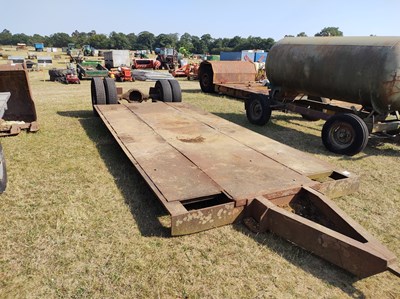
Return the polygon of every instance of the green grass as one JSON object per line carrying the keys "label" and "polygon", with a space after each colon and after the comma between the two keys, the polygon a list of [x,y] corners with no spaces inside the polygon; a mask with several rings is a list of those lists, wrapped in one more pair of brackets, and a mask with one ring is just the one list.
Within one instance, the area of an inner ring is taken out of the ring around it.
{"label": "green grass", "polygon": [[[132,166],[99,118],[94,117],[90,102],[90,81],[83,81],[81,85],[64,85],[42,80],[47,77],[44,72],[30,73],[30,80],[41,130],[33,135],[25,133],[1,140],[7,160],[9,180],[7,191],[1,195],[0,241],[0,298],[283,298],[400,298],[400,286],[399,279],[387,272],[362,280],[358,280],[342,270],[271,234],[253,234],[241,224],[227,226],[183,237],[169,237],[169,217],[143,180]],[[360,175],[361,187],[360,192],[334,200],[337,204],[393,252],[400,257],[399,215],[400,194],[399,179],[400,145],[392,143],[382,143],[372,140],[365,151],[353,157],[338,156],[325,151],[319,136],[322,122],[309,123],[292,114],[274,113],[270,123],[262,127],[250,125],[245,118],[243,104],[239,101],[221,96],[201,94],[198,82],[181,81],[184,101],[200,107],[245,127],[318,157]],[[136,88],[146,90],[155,83],[147,82],[118,83],[125,89]]]}

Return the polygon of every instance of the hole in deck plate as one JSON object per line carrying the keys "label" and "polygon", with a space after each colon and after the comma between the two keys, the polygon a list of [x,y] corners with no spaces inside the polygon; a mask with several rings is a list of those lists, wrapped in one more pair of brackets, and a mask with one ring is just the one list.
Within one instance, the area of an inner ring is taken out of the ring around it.
{"label": "hole in deck plate", "polygon": [[334,171],[329,175],[323,175],[319,176],[311,177],[312,180],[322,183],[331,181],[335,181],[348,178],[346,175],[339,173],[335,171]]}
{"label": "hole in deck plate", "polygon": [[228,198],[225,194],[222,193],[217,195],[208,197],[194,199],[183,202],[182,203],[184,206],[188,211],[201,209],[215,206],[228,203],[233,202],[232,200]]}
{"label": "hole in deck plate", "polygon": [[278,204],[278,206],[290,212],[319,224],[362,243],[367,243],[367,240],[361,235],[335,212],[333,209],[324,202],[312,196],[313,195],[303,191],[294,196],[285,203]]}

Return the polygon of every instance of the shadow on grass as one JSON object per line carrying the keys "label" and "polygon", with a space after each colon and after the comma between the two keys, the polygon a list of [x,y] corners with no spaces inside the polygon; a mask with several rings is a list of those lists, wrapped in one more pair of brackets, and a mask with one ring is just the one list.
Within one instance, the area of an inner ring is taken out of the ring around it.
{"label": "shadow on grass", "polygon": [[[319,130],[314,127],[309,125],[309,121],[303,120],[301,116],[292,114],[278,115],[274,115],[271,117],[271,121],[264,126],[258,126],[249,123],[245,115],[230,113],[213,113],[216,115],[265,136],[292,147],[302,151],[314,154],[322,154],[328,156],[341,156],[340,160],[348,160],[355,161],[363,159],[369,156],[385,156],[398,157],[400,153],[398,150],[391,148],[382,148],[382,144],[399,144],[390,139],[387,139],[371,137],[366,147],[363,152],[352,157],[348,156],[337,155],[326,150],[322,142],[320,135],[320,130],[322,130],[322,124]],[[294,123],[300,129],[296,129],[280,125],[272,120],[280,120],[289,123]],[[302,128],[314,131],[318,134],[314,135],[303,131]]]}
{"label": "shadow on grass", "polygon": [[170,237],[170,229],[162,224],[159,219],[160,218],[168,215],[146,182],[136,169],[120,147],[99,117],[95,117],[92,110],[80,110],[76,111],[59,111],[58,114],[65,117],[70,117],[77,118],[88,136],[96,145],[98,151],[108,170],[115,179],[117,185],[124,198],[125,203],[129,206],[131,214],[138,225],[140,231],[143,236],[147,236]]}
{"label": "shadow on grass", "polygon": [[296,246],[281,238],[271,233],[265,233],[257,234],[250,231],[242,224],[233,224],[234,229],[253,239],[261,245],[267,247],[278,255],[282,257],[292,264],[319,279],[324,281],[330,285],[339,288],[348,295],[353,298],[367,298],[359,289],[352,285],[360,279],[342,269],[324,260],[301,248]]}

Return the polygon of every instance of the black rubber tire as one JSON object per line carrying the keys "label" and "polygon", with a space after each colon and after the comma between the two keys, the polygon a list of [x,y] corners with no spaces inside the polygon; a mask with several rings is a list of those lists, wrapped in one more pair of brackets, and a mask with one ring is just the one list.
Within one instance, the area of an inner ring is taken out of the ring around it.
{"label": "black rubber tire", "polygon": [[96,77],[91,79],[91,92],[92,104],[95,117],[99,115],[98,114],[94,107],[94,105],[105,105],[106,103],[106,95],[104,86],[102,78]]}
{"label": "black rubber tire", "polygon": [[258,94],[252,94],[248,100],[247,99],[245,104],[246,112],[246,116],[250,123],[257,125],[265,125],[269,120],[271,116],[272,111],[270,107],[270,101],[269,97],[264,95]]}
{"label": "black rubber tire", "polygon": [[176,80],[168,80],[170,84],[172,92],[173,100],[173,102],[182,102],[182,93],[180,85],[178,81]]}
{"label": "black rubber tire", "polygon": [[[328,103],[329,99],[319,97],[311,96],[307,96],[308,99],[316,101],[323,103]],[[309,115],[301,114],[302,118],[308,121],[317,121],[321,119],[317,117],[313,117]],[[324,109],[319,110],[322,112],[323,110]]]}
{"label": "black rubber tire", "polygon": [[171,102],[173,101],[173,97],[172,90],[170,83],[168,81],[170,80],[163,79],[162,80],[158,80],[155,85],[156,90],[158,90],[159,98],[160,101],[167,102]]}
{"label": "black rubber tire", "polygon": [[6,190],[8,179],[7,174],[6,163],[3,151],[2,145],[0,143],[0,193],[2,193]]}
{"label": "black rubber tire", "polygon": [[106,97],[106,104],[118,104],[118,98],[117,94],[116,85],[114,79],[110,78],[104,78],[104,80],[103,80]]}
{"label": "black rubber tire", "polygon": [[336,114],[329,118],[324,124],[321,135],[322,141],[325,147],[330,151],[337,154],[352,156],[364,150],[368,142],[369,133],[368,128],[364,121],[358,116],[354,114],[344,113],[346,114]]}
{"label": "black rubber tire", "polygon": [[215,92],[215,88],[213,82],[213,72],[212,67],[213,66],[209,65],[204,64],[206,65],[201,65],[199,69],[199,79],[201,90],[206,93],[213,93]]}

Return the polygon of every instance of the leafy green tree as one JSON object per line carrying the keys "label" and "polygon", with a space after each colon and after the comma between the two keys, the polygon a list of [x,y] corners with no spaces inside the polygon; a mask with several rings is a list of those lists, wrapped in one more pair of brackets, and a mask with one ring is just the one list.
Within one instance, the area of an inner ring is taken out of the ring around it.
{"label": "leafy green tree", "polygon": [[50,35],[51,36],[46,39],[46,44],[51,47],[66,47],[68,44],[73,42],[73,39],[66,33],[57,33]]}
{"label": "leafy green tree", "polygon": [[130,49],[137,49],[137,36],[133,33],[129,33],[127,36],[128,41],[130,46]]}
{"label": "leafy green tree", "polygon": [[155,38],[154,43],[154,47],[163,47],[174,48],[177,46],[178,38],[178,34],[161,34],[156,37]]}
{"label": "leafy green tree", "polygon": [[205,34],[200,37],[200,38],[204,45],[207,49],[207,51],[208,53],[211,49],[211,45],[214,41],[214,40],[211,36],[210,34]]}
{"label": "leafy green tree", "polygon": [[37,43],[44,43],[45,41],[45,37],[38,34],[34,34],[32,37],[31,42],[32,44]]}
{"label": "leafy green tree", "polygon": [[314,35],[316,36],[343,36],[343,32],[339,30],[339,27],[326,27],[319,32]]}
{"label": "leafy green tree", "polygon": [[29,44],[31,44],[31,37],[23,33],[17,33],[19,34],[14,34],[12,37],[12,44],[15,45],[18,43],[24,43],[28,45]]}
{"label": "leafy green tree", "polygon": [[196,36],[192,36],[191,40],[193,45],[193,50],[190,52],[198,54],[203,54],[207,52],[209,52],[208,49],[208,48],[204,42],[198,37]]}
{"label": "leafy green tree", "polygon": [[84,45],[89,44],[88,40],[89,38],[89,37],[88,33],[84,32],[80,32],[76,30],[71,34],[71,36],[72,42],[75,43],[76,47],[81,47]]}
{"label": "leafy green tree", "polygon": [[109,47],[112,49],[128,49],[129,47],[129,41],[125,34],[120,32],[120,34],[114,31],[110,33],[109,38]]}
{"label": "leafy green tree", "polygon": [[245,39],[243,39],[243,38],[239,36],[236,36],[231,39],[230,40],[227,45],[229,47],[233,49],[238,48],[240,48],[241,44],[244,43]]}
{"label": "leafy green tree", "polygon": [[11,45],[12,43],[12,34],[9,30],[5,29],[0,33],[0,44],[3,45]]}
{"label": "leafy green tree", "polygon": [[307,37],[307,34],[305,32],[301,32],[297,34],[297,37]]}
{"label": "leafy green tree", "polygon": [[144,49],[151,50],[153,49],[154,42],[155,40],[155,36],[154,34],[147,31],[142,31],[144,32],[139,33],[137,39],[137,48],[141,50],[146,50]]}
{"label": "leafy green tree", "polygon": [[96,49],[107,49],[109,46],[109,41],[108,37],[104,34],[94,34],[96,35],[91,35],[88,40],[88,44],[89,44]]}
{"label": "leafy green tree", "polygon": [[188,33],[184,33],[180,38],[178,43],[178,47],[181,48],[181,47],[185,48],[188,52],[192,52],[194,49],[194,47],[192,41],[192,36]]}

